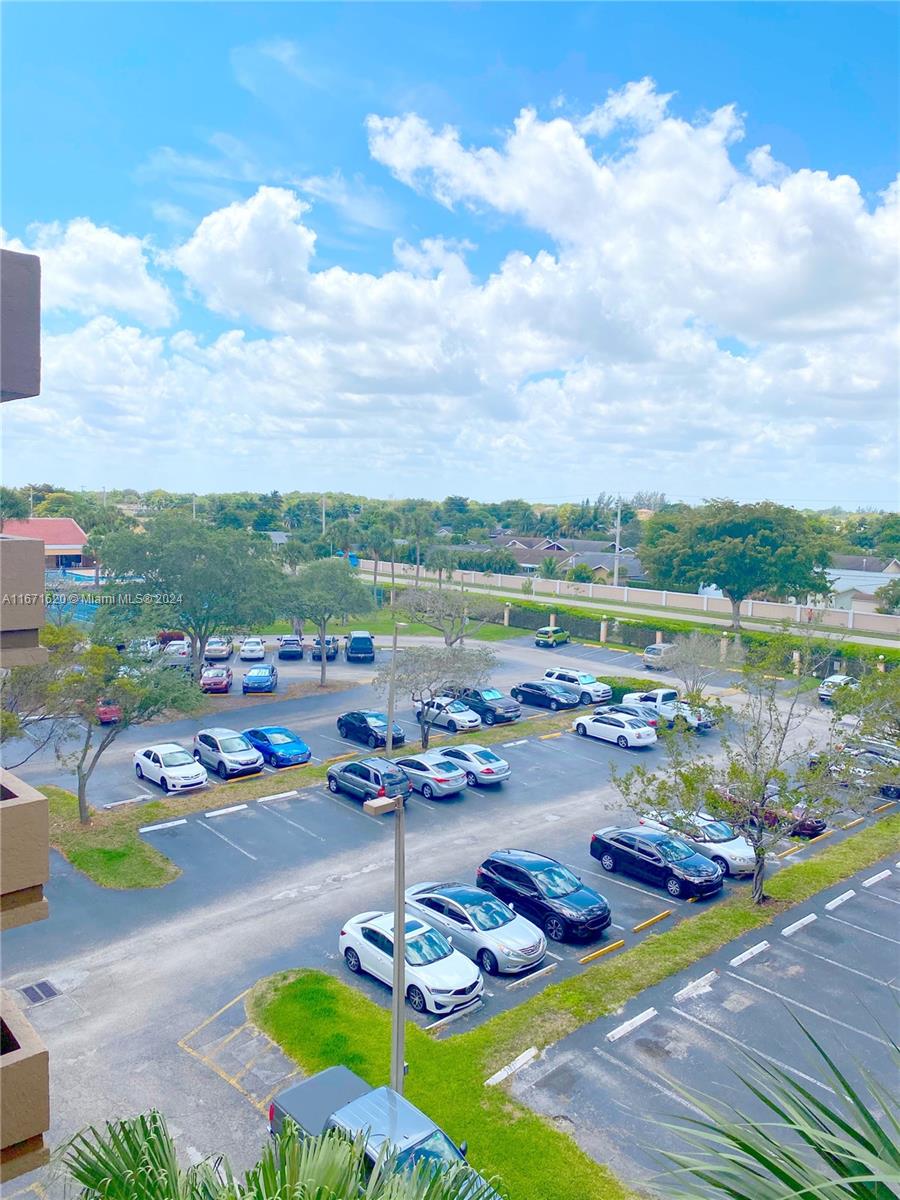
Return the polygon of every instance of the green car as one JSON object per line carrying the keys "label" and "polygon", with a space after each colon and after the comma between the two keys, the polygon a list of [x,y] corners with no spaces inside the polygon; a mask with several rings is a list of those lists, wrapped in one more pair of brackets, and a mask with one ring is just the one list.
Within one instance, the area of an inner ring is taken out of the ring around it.
{"label": "green car", "polygon": [[570,641],[570,637],[569,632],[561,628],[548,626],[537,630],[535,633],[535,645],[538,647],[553,647],[564,644]]}

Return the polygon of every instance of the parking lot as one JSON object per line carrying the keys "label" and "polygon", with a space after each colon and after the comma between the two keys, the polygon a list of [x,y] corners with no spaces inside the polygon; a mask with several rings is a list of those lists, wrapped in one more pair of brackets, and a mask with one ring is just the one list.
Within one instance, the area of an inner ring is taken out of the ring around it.
{"label": "parking lot", "polygon": [[699,1113],[674,1085],[718,1101],[736,1104],[753,1119],[763,1108],[738,1081],[742,1050],[763,1062],[780,1067],[826,1102],[834,1098],[815,1056],[797,1024],[798,1019],[845,1071],[854,1087],[862,1085],[862,1071],[869,1072],[886,1090],[896,1091],[898,1080],[888,1041],[897,1034],[900,991],[900,938],[896,911],[900,901],[900,863],[889,861],[815,898],[761,933],[739,940],[684,973],[646,991],[613,1016],[592,1023],[558,1043],[513,1078],[512,1090],[520,1100],[563,1126],[596,1161],[608,1164],[620,1177],[640,1181],[662,1169],[661,1152],[686,1151],[677,1134],[663,1124]]}

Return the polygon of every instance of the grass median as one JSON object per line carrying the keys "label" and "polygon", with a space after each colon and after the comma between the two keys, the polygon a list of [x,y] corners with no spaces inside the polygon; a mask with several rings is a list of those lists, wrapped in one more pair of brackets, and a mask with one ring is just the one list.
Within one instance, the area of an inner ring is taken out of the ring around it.
{"label": "grass median", "polygon": [[[900,844],[900,814],[885,818],[811,859],[784,869],[768,882],[769,902],[755,907],[745,890],[614,957],[602,958],[578,975],[550,987],[469,1032],[440,1042],[414,1024],[407,1024],[408,1096],[458,1140],[469,1139],[471,1160],[482,1172],[498,1175],[512,1200],[620,1200],[631,1192],[604,1167],[596,1164],[564,1133],[512,1099],[503,1087],[486,1088],[483,1080],[530,1046],[542,1048],[587,1022],[614,1013],[638,993],[688,967],[743,934],[765,926],[781,912],[894,853]],[[283,972],[259,982],[247,1001],[248,1015],[309,1074],[341,1062],[377,1085],[388,1082],[390,1013],[341,981],[320,971]]]}

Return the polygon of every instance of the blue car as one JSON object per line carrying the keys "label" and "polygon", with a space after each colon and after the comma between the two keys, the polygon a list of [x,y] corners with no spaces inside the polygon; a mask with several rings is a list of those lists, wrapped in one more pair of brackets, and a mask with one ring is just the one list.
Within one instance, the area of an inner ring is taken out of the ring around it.
{"label": "blue car", "polygon": [[304,741],[296,734],[284,727],[263,727],[244,730],[243,737],[261,753],[265,761],[271,766],[280,767],[304,764],[311,760],[311,751]]}
{"label": "blue car", "polygon": [[278,674],[277,669],[271,664],[265,664],[256,666],[245,672],[242,681],[242,691],[244,695],[250,692],[272,692],[277,688]]}

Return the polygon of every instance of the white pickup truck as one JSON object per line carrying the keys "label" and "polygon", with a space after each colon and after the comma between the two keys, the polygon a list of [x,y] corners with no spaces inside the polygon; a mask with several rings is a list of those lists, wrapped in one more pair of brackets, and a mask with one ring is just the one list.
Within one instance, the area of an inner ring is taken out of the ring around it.
{"label": "white pickup truck", "polygon": [[701,708],[695,708],[680,699],[677,691],[670,688],[658,688],[647,691],[624,694],[621,702],[625,704],[639,703],[652,707],[667,724],[669,728],[673,727],[676,721],[695,731],[704,731],[713,727],[717,721],[711,712]]}

